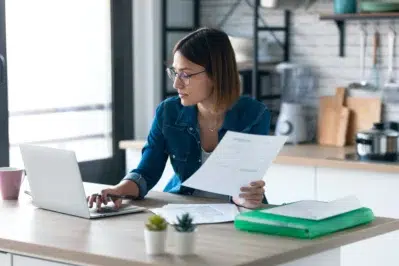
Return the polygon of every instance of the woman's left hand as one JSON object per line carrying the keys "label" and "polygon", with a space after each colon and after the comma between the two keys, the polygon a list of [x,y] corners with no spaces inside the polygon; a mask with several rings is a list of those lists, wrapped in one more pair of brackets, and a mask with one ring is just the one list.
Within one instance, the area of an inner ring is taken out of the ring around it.
{"label": "woman's left hand", "polygon": [[250,183],[249,186],[243,187],[240,188],[241,192],[238,199],[233,197],[233,201],[238,205],[240,205],[247,208],[255,208],[259,207],[262,203],[264,196],[265,188],[264,190],[265,183],[263,180],[259,180]]}

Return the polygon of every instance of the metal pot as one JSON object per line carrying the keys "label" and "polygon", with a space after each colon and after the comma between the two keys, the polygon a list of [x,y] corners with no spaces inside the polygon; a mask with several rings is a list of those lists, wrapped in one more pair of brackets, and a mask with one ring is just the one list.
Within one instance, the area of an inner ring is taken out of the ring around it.
{"label": "metal pot", "polygon": [[374,123],[374,127],[370,130],[358,132],[356,135],[356,147],[357,155],[362,159],[374,160],[393,161],[398,161],[398,145],[399,133],[393,130],[385,128],[383,123]]}

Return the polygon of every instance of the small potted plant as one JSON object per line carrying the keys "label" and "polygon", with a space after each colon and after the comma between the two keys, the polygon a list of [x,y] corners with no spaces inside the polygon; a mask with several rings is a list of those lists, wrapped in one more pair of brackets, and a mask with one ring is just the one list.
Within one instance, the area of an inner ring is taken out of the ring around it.
{"label": "small potted plant", "polygon": [[193,220],[189,213],[184,213],[181,217],[177,217],[177,222],[174,226],[175,230],[175,239],[176,251],[177,255],[189,255],[194,253],[195,243],[196,226],[193,224]]}
{"label": "small potted plant", "polygon": [[165,253],[165,248],[167,223],[165,219],[158,215],[153,215],[149,217],[148,221],[145,226],[146,226],[144,234],[145,236],[145,242],[147,254],[152,255],[156,255]]}

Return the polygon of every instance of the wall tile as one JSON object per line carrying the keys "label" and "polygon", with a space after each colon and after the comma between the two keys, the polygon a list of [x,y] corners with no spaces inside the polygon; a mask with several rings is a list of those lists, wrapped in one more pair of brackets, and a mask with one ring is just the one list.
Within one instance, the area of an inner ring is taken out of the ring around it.
{"label": "wall tile", "polygon": [[[361,21],[350,21],[346,23],[345,58],[338,57],[338,29],[333,21],[319,21],[319,14],[333,12],[333,0],[319,0],[308,9],[298,9],[293,11],[291,23],[292,33],[290,37],[291,45],[291,61],[308,65],[312,67],[317,75],[318,81],[317,95],[333,94],[337,86],[345,86],[360,79],[360,31]],[[381,48],[378,58],[379,62],[380,86],[384,85],[387,74],[388,51],[387,36],[390,26],[393,26],[398,33],[398,38],[395,45],[394,68],[395,77],[399,80],[398,72],[399,68],[399,21],[389,20],[365,21],[363,23],[367,30],[367,43],[365,63],[365,78],[370,79],[372,67],[372,37],[376,28],[380,33]],[[222,27],[228,34],[252,37],[253,11],[245,1],[241,1],[240,5]],[[236,0],[201,0],[201,24],[208,26],[217,26]],[[263,25],[263,21],[269,25],[282,26],[284,21],[283,11],[260,8],[259,13],[261,18],[258,25]],[[384,117],[399,117],[398,108],[384,108]],[[265,37],[271,41],[275,41],[269,33],[263,33],[259,36]],[[279,34],[278,38],[283,41],[283,35]],[[247,2],[254,4],[253,0]]]}

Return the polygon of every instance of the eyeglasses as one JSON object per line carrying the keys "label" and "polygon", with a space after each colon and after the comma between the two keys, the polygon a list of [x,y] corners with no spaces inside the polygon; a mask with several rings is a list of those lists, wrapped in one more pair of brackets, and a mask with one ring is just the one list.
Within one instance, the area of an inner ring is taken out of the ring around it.
{"label": "eyeglasses", "polygon": [[170,79],[174,82],[176,77],[178,77],[181,82],[186,86],[190,84],[190,79],[191,77],[201,73],[206,72],[206,70],[202,70],[202,71],[196,73],[190,74],[184,73],[186,72],[177,73],[174,68],[170,67],[169,67],[165,69]]}

